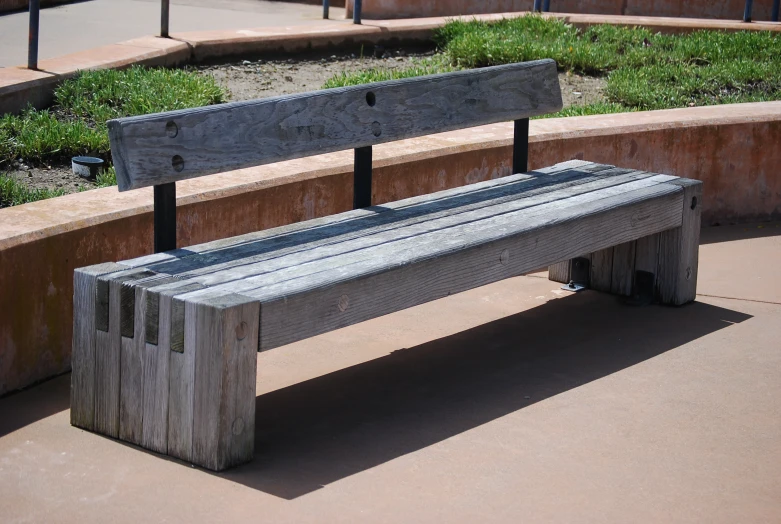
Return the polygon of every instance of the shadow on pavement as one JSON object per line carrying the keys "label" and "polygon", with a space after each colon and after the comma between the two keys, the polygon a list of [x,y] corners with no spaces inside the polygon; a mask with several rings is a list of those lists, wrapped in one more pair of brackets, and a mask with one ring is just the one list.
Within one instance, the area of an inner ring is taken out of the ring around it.
{"label": "shadow on pavement", "polygon": [[20,391],[11,393],[0,400],[0,438],[37,421],[68,409],[70,405],[70,372],[42,383]]}
{"label": "shadow on pavement", "polygon": [[285,499],[294,499],[334,482],[434,444],[558,394],[622,370],[751,317],[735,311],[697,302],[682,308],[651,307],[637,308],[621,305],[615,297],[587,292],[553,301],[527,311],[412,348],[263,395],[257,398],[255,461],[218,476]]}

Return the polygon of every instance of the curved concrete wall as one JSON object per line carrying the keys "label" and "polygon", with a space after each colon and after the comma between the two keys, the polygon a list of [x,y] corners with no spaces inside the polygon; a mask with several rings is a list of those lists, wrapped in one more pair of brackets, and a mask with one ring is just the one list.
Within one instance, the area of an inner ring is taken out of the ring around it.
{"label": "curved concrete wall", "polygon": [[[0,210],[0,395],[70,369],[73,268],[149,254],[152,249],[152,188],[122,193],[106,188]],[[767,219],[781,214],[781,102],[776,102],[532,121],[530,155],[532,168],[576,158],[704,180],[703,223]],[[352,200],[352,151],[347,151],[243,170],[179,183],[177,236],[180,247],[348,210]],[[377,204],[510,174],[512,123],[505,123],[381,145],[375,148],[373,202]]]}
{"label": "curved concrete wall", "polygon": [[[551,12],[562,13],[622,15],[666,17],[677,17],[742,20],[746,0],[551,0],[550,5]],[[368,19],[382,19],[450,16],[489,13],[501,13],[519,11],[532,11],[535,0],[363,0],[362,17]],[[753,20],[769,20],[771,15],[772,0],[756,0],[753,9]],[[347,16],[351,18],[353,0],[347,0]]]}

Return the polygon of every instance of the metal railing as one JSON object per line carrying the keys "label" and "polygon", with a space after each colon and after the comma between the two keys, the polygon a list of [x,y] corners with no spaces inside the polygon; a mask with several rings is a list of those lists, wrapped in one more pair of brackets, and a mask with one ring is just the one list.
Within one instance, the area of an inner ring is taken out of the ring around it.
{"label": "metal railing", "polygon": [[[28,69],[38,70],[38,50],[40,19],[40,0],[29,0],[29,25],[28,48]],[[169,38],[169,24],[170,0],[161,0],[161,20],[160,37]],[[353,7],[353,23],[361,25],[362,0],[354,0]],[[550,0],[534,0],[533,8],[534,12],[550,12]],[[744,22],[752,22],[753,0],[746,0],[743,19]],[[779,8],[781,0],[773,0],[771,21],[779,22]],[[329,19],[329,0],[323,0],[323,19]]]}
{"label": "metal railing", "polygon": [[[361,24],[362,0],[354,0],[353,5],[353,23],[359,25]],[[323,0],[323,19],[329,19],[329,10],[330,4],[329,0]]]}

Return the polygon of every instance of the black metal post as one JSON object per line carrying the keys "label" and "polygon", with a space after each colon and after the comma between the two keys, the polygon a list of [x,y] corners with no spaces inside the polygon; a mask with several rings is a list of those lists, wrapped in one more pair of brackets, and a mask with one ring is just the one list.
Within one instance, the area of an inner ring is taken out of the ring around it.
{"label": "black metal post", "polygon": [[329,0],[323,0],[323,19],[329,19]]}
{"label": "black metal post", "polygon": [[356,148],[354,156],[354,191],[353,208],[357,209],[371,206],[372,186],[372,146],[365,146],[367,147]]}
{"label": "black metal post", "polygon": [[361,23],[362,0],[354,0],[353,7],[353,20],[354,24],[360,25]]}
{"label": "black metal post", "polygon": [[163,184],[154,186],[154,252],[157,253],[176,249],[176,189],[175,182]]}
{"label": "black metal post", "polygon": [[40,0],[29,0],[29,25],[28,48],[28,69],[38,70],[38,54],[39,32],[39,24]]}
{"label": "black metal post", "polygon": [[514,123],[513,161],[513,174],[524,173],[528,171],[528,156],[529,134],[529,118],[517,120]]}
{"label": "black metal post", "polygon": [[544,0],[543,7],[543,12],[549,12],[550,10],[550,1],[552,0]]}
{"label": "black metal post", "polygon": [[743,20],[745,22],[751,22],[752,20],[752,14],[753,0],[746,0],[746,1]]}
{"label": "black metal post", "polygon": [[779,9],[781,2],[781,0],[774,0],[773,6],[772,9],[771,21],[776,22],[780,21],[779,20]]}
{"label": "black metal post", "polygon": [[160,36],[164,38],[169,38],[169,20],[170,4],[170,0],[161,0],[161,23]]}
{"label": "black metal post", "polygon": [[533,12],[541,12],[542,4],[542,0],[534,0],[533,8]]}

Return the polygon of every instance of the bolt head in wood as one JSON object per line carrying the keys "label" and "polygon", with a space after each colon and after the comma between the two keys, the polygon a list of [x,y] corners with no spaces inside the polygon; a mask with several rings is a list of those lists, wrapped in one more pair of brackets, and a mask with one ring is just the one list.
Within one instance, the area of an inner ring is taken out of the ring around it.
{"label": "bolt head in wood", "polygon": [[505,249],[501,252],[500,257],[500,263],[503,265],[507,265],[509,262],[510,258],[510,254],[509,249]]}

